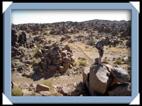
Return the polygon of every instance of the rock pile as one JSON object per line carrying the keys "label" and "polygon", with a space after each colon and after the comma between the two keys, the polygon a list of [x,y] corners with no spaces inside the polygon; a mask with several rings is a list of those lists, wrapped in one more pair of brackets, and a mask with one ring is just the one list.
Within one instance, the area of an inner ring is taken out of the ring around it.
{"label": "rock pile", "polygon": [[25,32],[23,31],[17,33],[17,31],[13,29],[12,32],[12,46],[22,46],[26,43],[27,39],[27,36]]}
{"label": "rock pile", "polygon": [[40,52],[39,54],[41,54],[41,64],[43,69],[45,70],[58,72],[63,73],[67,71],[67,69],[71,68],[73,64],[74,60],[72,57],[73,55],[72,51],[68,45],[64,45],[56,43],[52,43],[54,44],[44,46],[44,47]]}
{"label": "rock pile", "polygon": [[114,95],[119,96],[119,95],[123,96],[124,94],[124,96],[131,95],[131,90],[130,85],[131,87],[130,81],[130,77],[127,71],[123,69],[114,67],[110,66],[112,65],[104,64],[100,64],[94,63],[90,68],[90,70],[86,69],[83,74],[83,81],[87,88],[88,88],[90,95],[109,95],[113,96]]}
{"label": "rock pile", "polygon": [[[23,72],[26,77],[27,75],[30,77],[35,73],[41,74],[42,76],[44,76],[43,74],[47,74],[45,73],[43,72],[49,72],[48,74],[52,74],[58,72],[62,74],[63,73],[67,71],[67,69],[71,68],[74,62],[73,57],[72,59],[73,54],[72,51],[68,45],[64,45],[60,43],[54,42],[50,42],[44,38],[46,37],[42,35],[37,35],[30,37],[29,36],[25,31],[17,32],[16,28],[15,30],[14,28],[12,31],[12,67],[13,71],[14,69],[23,74]],[[19,59],[18,61],[15,59]],[[29,68],[30,67],[32,68]]]}

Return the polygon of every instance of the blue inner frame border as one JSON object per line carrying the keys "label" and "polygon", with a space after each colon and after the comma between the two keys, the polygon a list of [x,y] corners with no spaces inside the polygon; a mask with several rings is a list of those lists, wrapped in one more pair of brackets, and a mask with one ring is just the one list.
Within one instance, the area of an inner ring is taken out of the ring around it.
{"label": "blue inner frame border", "polygon": [[[5,11],[4,16],[4,76],[4,94],[10,99],[12,103],[41,103],[39,104],[44,103],[42,104],[49,103],[55,103],[53,104],[60,103],[108,103],[130,103],[136,96],[139,92],[138,90],[139,86],[138,84],[139,84],[138,80],[139,78],[138,73],[139,75],[138,62],[138,58],[139,54],[138,47],[138,42],[139,36],[138,38],[139,26],[138,28],[139,19],[138,15],[139,15],[138,11],[129,3],[14,3]],[[131,12],[131,29],[132,27],[131,36],[131,44],[132,42],[131,51],[131,66],[132,64],[131,73],[131,86],[132,91],[131,96],[12,96],[11,93],[11,12],[14,10],[130,10]]]}

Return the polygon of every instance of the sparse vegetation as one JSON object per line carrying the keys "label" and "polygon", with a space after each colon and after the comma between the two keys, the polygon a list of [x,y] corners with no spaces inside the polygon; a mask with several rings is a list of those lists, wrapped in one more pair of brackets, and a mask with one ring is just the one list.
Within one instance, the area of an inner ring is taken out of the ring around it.
{"label": "sparse vegetation", "polygon": [[87,64],[87,60],[84,58],[78,58],[78,62],[79,66],[86,66]]}
{"label": "sparse vegetation", "polygon": [[93,46],[95,45],[96,41],[96,40],[97,39],[93,38],[89,40],[88,40],[87,44]]}
{"label": "sparse vegetation", "polygon": [[[12,80],[21,87],[12,88],[12,95],[15,96],[29,95],[34,96],[40,95],[44,96],[48,95],[49,96],[61,96],[73,90],[72,88],[76,87],[76,92],[74,92],[73,96],[80,95],[84,95],[82,92],[82,86],[78,86],[79,93],[76,84],[82,82],[83,82],[82,74],[85,69],[89,70],[91,65],[94,64],[95,59],[99,56],[98,51],[94,46],[97,41],[104,37],[109,36],[111,40],[113,40],[111,47],[107,46],[104,47],[104,54],[105,58],[101,61],[103,63],[119,66],[124,66],[126,70],[131,70],[129,66],[131,61],[129,56],[127,54],[130,46],[126,46],[125,43],[121,43],[119,42],[130,38],[130,33],[125,30],[129,30],[130,22],[128,21],[118,21],[96,20],[88,20],[90,21],[78,22],[61,22],[46,24],[26,24],[12,25],[12,30],[14,29],[14,32],[12,31],[12,70],[18,70],[16,71],[12,71]],[[36,84],[42,84],[48,86],[50,89],[47,91],[41,93],[36,91]],[[26,88],[21,86],[26,79],[28,87]],[[123,33],[126,32],[123,38],[121,38],[121,33]],[[89,91],[85,89],[88,93],[85,92],[85,95],[88,96]],[[61,91],[62,93],[58,92],[58,86]],[[28,92],[27,88],[31,88]],[[19,39],[24,37],[26,39]],[[62,88],[66,85],[65,89]],[[120,47],[117,46],[122,46]]]}
{"label": "sparse vegetation", "polygon": [[115,62],[114,63],[114,64],[118,64],[119,65],[123,64],[123,60],[121,58],[117,58]]}
{"label": "sparse vegetation", "polygon": [[44,32],[43,35],[49,36],[47,32]]}
{"label": "sparse vegetation", "polygon": [[43,80],[41,83],[48,86],[48,87],[52,88],[53,86],[52,85],[52,81],[50,80]]}
{"label": "sparse vegetation", "polygon": [[23,94],[22,89],[18,87],[14,87],[12,90],[12,95],[15,96],[22,96]]}

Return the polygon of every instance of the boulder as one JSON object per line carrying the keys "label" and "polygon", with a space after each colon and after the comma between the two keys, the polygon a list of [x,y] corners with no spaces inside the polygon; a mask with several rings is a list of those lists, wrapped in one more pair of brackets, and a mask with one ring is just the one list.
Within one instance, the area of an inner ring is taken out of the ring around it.
{"label": "boulder", "polygon": [[131,94],[131,84],[129,83],[123,83],[121,84],[120,84],[113,88],[112,90],[108,91],[108,95],[111,96],[130,96]]}
{"label": "boulder", "polygon": [[85,68],[83,72],[83,81],[87,88],[89,87],[89,70],[90,72],[89,68]]}
{"label": "boulder", "polygon": [[36,92],[43,91],[49,91],[49,87],[43,84],[37,84],[36,88]]}
{"label": "boulder", "polygon": [[95,91],[96,93],[105,94],[105,92],[106,92],[110,82],[109,75],[110,77],[110,73],[105,66],[101,65],[94,65],[90,68],[89,81],[89,91],[91,95],[95,95]]}
{"label": "boulder", "polygon": [[115,68],[117,67],[113,68],[111,72],[114,78],[118,81],[122,83],[123,82],[129,82],[130,81],[130,77],[128,72],[125,70],[121,68]]}
{"label": "boulder", "polygon": [[[83,81],[88,89],[91,96],[92,95],[107,95],[105,94],[114,95],[130,95],[130,82],[129,84],[130,80],[130,77],[127,71],[121,68],[114,67],[108,64],[99,64],[95,62],[90,68],[90,71],[89,69],[85,69],[83,73]],[[122,93],[125,92],[124,94]],[[121,90],[122,88],[122,92]]]}

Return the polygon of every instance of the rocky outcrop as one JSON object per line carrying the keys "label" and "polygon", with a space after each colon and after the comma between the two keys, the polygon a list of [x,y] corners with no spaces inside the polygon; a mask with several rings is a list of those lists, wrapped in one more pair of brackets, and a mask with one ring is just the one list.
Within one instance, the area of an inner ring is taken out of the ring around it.
{"label": "rocky outcrop", "polygon": [[94,94],[95,92],[103,94],[107,91],[107,89],[110,83],[110,78],[109,80],[110,73],[105,66],[101,65],[94,65],[90,68],[89,79],[89,90],[91,95],[96,95]]}
{"label": "rocky outcrop", "polygon": [[[119,44],[123,45],[124,46],[130,47],[131,42],[130,38],[131,32],[131,21],[118,21],[100,20],[88,20],[90,21],[78,22],[73,22],[69,21],[65,22],[60,22],[48,24],[26,24],[12,25],[12,28],[18,31],[20,31],[18,30],[24,31],[28,34],[30,32],[32,32],[32,36],[34,36],[38,35],[42,30],[43,34],[46,33],[52,35],[63,36],[61,35],[65,36],[68,34],[80,34],[80,33],[84,32],[84,34],[80,36],[80,35],[76,38],[77,37],[73,38],[76,39],[78,41],[82,41],[91,45],[94,44],[94,40],[91,40],[95,38],[96,39],[101,38],[103,35],[104,37],[109,36],[113,39],[112,41],[112,45],[115,46]],[[123,44],[123,41],[126,40],[125,44]],[[60,41],[64,40],[64,36],[63,39]],[[46,32],[48,29],[48,33]],[[22,40],[22,42],[24,41],[26,40]],[[25,38],[24,35],[23,37]]]}
{"label": "rocky outcrop", "polygon": [[117,81],[122,82],[129,82],[130,81],[130,77],[127,71],[121,68],[114,68],[116,67],[112,68],[112,71],[111,72],[113,76]]}
{"label": "rocky outcrop", "polygon": [[89,88],[89,71],[90,71],[88,67],[84,69],[83,74],[83,80],[84,84],[88,87],[86,88]]}
{"label": "rocky outcrop", "polygon": [[121,68],[113,67],[111,65],[105,64],[98,64],[96,61],[90,68],[88,72],[88,70],[84,70],[83,75],[83,81],[87,88],[88,88],[90,95],[119,95],[117,96],[121,95],[125,95],[126,96],[131,94],[130,83],[130,76],[127,71]]}
{"label": "rocky outcrop", "polygon": [[25,32],[21,32],[19,35],[18,43],[21,45],[25,44],[27,39],[27,36]]}
{"label": "rocky outcrop", "polygon": [[43,68],[43,69],[51,71],[57,71],[61,73],[63,73],[67,71],[67,69],[71,68],[71,65],[72,67],[74,61],[72,57],[73,56],[72,51],[68,45],[64,45],[55,43],[54,44],[47,46],[46,47],[42,49],[42,57],[41,64]]}
{"label": "rocky outcrop", "polygon": [[[69,96],[80,95],[81,90],[84,89],[87,91],[87,96],[89,90],[90,95],[130,95],[130,80],[129,75],[126,70],[106,64],[97,64],[99,63],[92,64],[91,68],[85,68],[84,73],[82,71],[84,67],[88,67],[88,64],[85,63],[90,63],[88,59],[84,62],[76,61],[74,63],[73,54],[75,54],[75,60],[79,56],[88,56],[78,52],[83,52],[83,48],[78,50],[78,48],[74,48],[72,44],[73,42],[74,46],[80,42],[88,44],[84,46],[90,45],[88,47],[93,49],[93,47],[97,40],[107,36],[111,39],[111,45],[113,46],[126,47],[130,47],[131,42],[130,37],[130,31],[131,33],[130,25],[130,21],[118,21],[96,20],[89,20],[91,21],[77,22],[60,22],[48,24],[24,24],[12,25],[12,33],[11,31],[12,39],[12,71],[17,72],[21,77],[25,77],[32,78],[33,82],[42,79],[47,79],[51,77],[57,77],[61,74],[64,78],[64,75],[72,76],[70,75],[79,75],[83,73],[83,80],[84,84],[78,87],[74,86],[63,86],[59,87],[60,94]],[[23,83],[23,85],[17,87],[21,87],[24,91],[24,95],[40,95],[52,95],[52,94],[47,86],[41,84],[37,85],[27,85]],[[130,63],[130,59],[126,57],[126,58],[120,57],[124,59],[123,63],[127,64]],[[91,55],[88,48],[88,54]],[[13,82],[12,87],[16,85]],[[34,92],[36,94],[31,94]],[[27,87],[29,90],[28,92]],[[122,88],[122,93],[121,91]],[[81,63],[82,62],[82,66]]]}
{"label": "rocky outcrop", "polygon": [[12,46],[16,46],[16,44],[18,41],[18,36],[16,30],[12,29],[11,36],[12,34]]}

